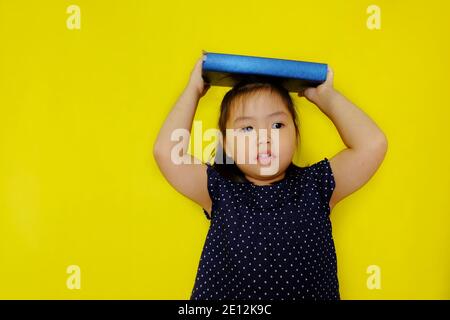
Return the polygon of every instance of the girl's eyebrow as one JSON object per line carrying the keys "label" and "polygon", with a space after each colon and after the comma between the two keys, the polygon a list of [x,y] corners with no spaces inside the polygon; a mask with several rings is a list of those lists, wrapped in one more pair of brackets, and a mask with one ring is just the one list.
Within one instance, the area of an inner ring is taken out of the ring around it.
{"label": "girl's eyebrow", "polygon": [[[245,120],[249,120],[254,119],[254,117],[246,116],[240,116],[242,117],[238,117],[234,120],[234,124],[235,123],[239,121]],[[266,116],[266,118],[268,118],[279,115],[286,115],[286,113],[282,111],[278,111],[273,113],[272,113]]]}

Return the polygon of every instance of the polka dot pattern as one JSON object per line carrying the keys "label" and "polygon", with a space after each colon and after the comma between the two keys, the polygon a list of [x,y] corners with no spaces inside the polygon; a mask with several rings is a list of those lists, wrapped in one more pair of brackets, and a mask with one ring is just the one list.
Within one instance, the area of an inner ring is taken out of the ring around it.
{"label": "polka dot pattern", "polygon": [[328,158],[325,158],[307,167],[300,167],[292,163],[283,179],[269,185],[259,186],[252,183],[236,183],[224,177],[207,162],[208,190],[212,199],[211,223],[202,252],[195,282],[191,295],[191,300],[220,300],[224,299],[239,300],[255,299],[260,300],[336,300],[340,299],[337,271],[337,262],[330,219],[329,201],[335,186],[335,182]]}

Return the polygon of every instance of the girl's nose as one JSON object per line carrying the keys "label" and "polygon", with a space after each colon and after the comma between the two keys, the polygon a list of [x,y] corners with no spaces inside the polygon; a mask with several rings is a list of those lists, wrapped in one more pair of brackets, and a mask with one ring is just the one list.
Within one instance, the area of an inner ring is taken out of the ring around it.
{"label": "girl's nose", "polygon": [[266,143],[270,143],[271,138],[270,137],[270,130],[266,130],[268,129],[264,130],[259,130],[258,135],[258,142],[259,144]]}

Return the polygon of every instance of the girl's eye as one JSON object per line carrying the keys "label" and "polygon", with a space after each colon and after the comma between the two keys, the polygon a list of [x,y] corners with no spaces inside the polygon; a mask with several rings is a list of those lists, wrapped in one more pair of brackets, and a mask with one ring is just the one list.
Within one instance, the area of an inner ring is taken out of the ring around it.
{"label": "girl's eye", "polygon": [[241,131],[246,132],[250,132],[252,129],[252,127],[250,126],[245,127],[241,128]]}
{"label": "girl's eye", "polygon": [[275,129],[279,129],[285,125],[282,123],[274,123],[272,127],[273,128]]}

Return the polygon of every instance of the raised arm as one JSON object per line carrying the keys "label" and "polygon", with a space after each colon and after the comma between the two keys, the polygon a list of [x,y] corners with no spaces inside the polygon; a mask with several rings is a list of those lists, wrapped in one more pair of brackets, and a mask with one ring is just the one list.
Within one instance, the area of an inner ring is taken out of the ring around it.
{"label": "raised arm", "polygon": [[372,177],[381,164],[387,151],[387,139],[385,135],[370,117],[340,93],[333,88],[333,72],[331,68],[328,68],[327,81],[316,88],[309,88],[299,94],[299,96],[304,96],[310,101],[314,103],[323,113],[329,117],[336,127],[344,143],[347,147],[330,159],[330,165],[332,169],[335,180],[335,188],[330,200],[330,208],[333,208],[336,203],[360,188]]}
{"label": "raised arm", "polygon": [[[187,85],[165,120],[153,145],[153,155],[162,174],[173,187],[179,192],[197,203],[210,214],[212,203],[207,188],[207,184],[206,165],[188,153],[189,139],[186,137],[180,141],[172,141],[171,134],[177,130],[183,129],[190,134],[193,120],[199,100],[204,96],[209,88],[209,85],[204,82],[202,76],[202,68],[203,54],[192,71]],[[174,147],[182,145],[177,154],[173,154]],[[181,160],[182,164],[176,164],[177,160]]]}

